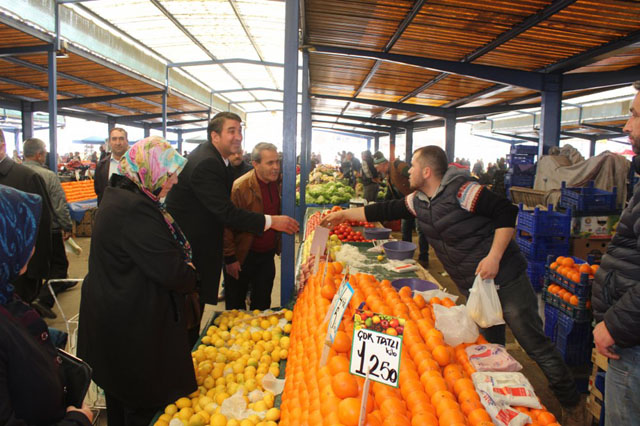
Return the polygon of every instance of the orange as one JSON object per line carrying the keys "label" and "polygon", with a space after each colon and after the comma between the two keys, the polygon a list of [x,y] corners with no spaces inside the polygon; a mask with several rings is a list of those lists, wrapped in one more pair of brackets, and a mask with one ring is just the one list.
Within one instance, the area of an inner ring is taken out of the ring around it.
{"label": "orange", "polygon": [[551,413],[547,411],[542,411],[538,416],[536,420],[540,426],[545,426],[556,422],[556,420],[555,416]]}
{"label": "orange", "polygon": [[431,377],[426,380],[426,383],[422,382],[424,383],[427,394],[431,397],[438,391],[447,389],[446,383],[442,377]]}
{"label": "orange", "polygon": [[471,426],[476,426],[482,422],[487,421],[492,421],[489,415],[484,408],[477,408],[469,413],[467,417],[468,421]]}
{"label": "orange", "polygon": [[344,371],[345,372],[349,372],[349,360],[345,356],[339,355],[335,355],[329,360],[328,365],[331,375],[335,375],[340,372]]}
{"label": "orange", "polygon": [[579,270],[580,274],[591,274],[592,272],[591,266],[589,264],[585,263],[580,265]]}
{"label": "orange", "polygon": [[332,379],[331,385],[334,392],[336,396],[342,399],[350,397],[358,397],[358,385],[355,377],[348,372],[342,371],[334,375]]}
{"label": "orange", "polygon": [[563,300],[568,303],[570,302],[572,295],[573,297],[572,293],[568,292],[566,292],[563,296]]}
{"label": "orange", "polygon": [[413,298],[414,301],[417,307],[420,309],[424,308],[426,304],[426,302],[423,297],[422,295],[416,294]]}
{"label": "orange", "polygon": [[440,366],[443,367],[447,365],[451,362],[451,354],[447,347],[443,345],[439,345],[432,349],[432,353],[433,359],[437,361]]}
{"label": "orange", "polygon": [[365,421],[364,426],[382,426],[382,422],[376,416],[369,414],[366,417]]}
{"label": "orange", "polygon": [[455,382],[454,387],[454,391],[456,395],[460,395],[460,393],[464,390],[471,390],[475,391],[475,387],[471,379],[467,378],[462,378]]}
{"label": "orange", "polygon": [[591,274],[594,275],[595,275],[597,270],[599,269],[599,265],[595,264],[596,265],[591,265]]}
{"label": "orange", "polygon": [[399,414],[406,414],[407,410],[404,401],[399,398],[390,397],[383,400],[383,401],[380,405],[380,409],[384,419],[392,417]]}
{"label": "orange", "polygon": [[476,401],[480,401],[480,399],[476,391],[474,390],[466,389],[462,391],[461,391],[458,396],[458,400],[461,404],[465,402]]}
{"label": "orange", "polygon": [[455,398],[452,393],[446,390],[439,390],[432,395],[431,400],[431,404],[435,407],[437,407],[440,401],[444,399],[449,399],[455,401]]}
{"label": "orange", "polygon": [[419,391],[408,395],[405,399],[407,407],[412,413],[416,413],[426,411],[429,409],[425,408],[431,405],[427,396],[423,391]]}
{"label": "orange", "polygon": [[341,423],[346,426],[357,426],[358,424],[360,409],[360,399],[351,397],[342,400],[338,405],[338,418]]}
{"label": "orange", "polygon": [[332,349],[339,353],[348,353],[351,349],[351,340],[348,336],[344,331],[338,331],[335,336],[334,341],[332,345]]}
{"label": "orange", "polygon": [[458,409],[450,409],[443,412],[439,416],[439,426],[446,426],[458,424],[466,424],[466,419],[463,413]]}
{"label": "orange", "polygon": [[426,342],[427,347],[432,351],[432,356],[433,354],[433,350],[438,346],[444,345],[444,341],[442,337],[436,336],[429,336]]}
{"label": "orange", "polygon": [[333,284],[326,284],[322,286],[321,291],[321,296],[329,300],[332,300],[335,294],[336,290]]}
{"label": "orange", "polygon": [[412,417],[411,422],[411,426],[438,426],[438,421],[436,417],[431,413],[420,413]]}
{"label": "orange", "polygon": [[429,301],[429,302],[431,305],[436,304],[442,304],[442,302],[440,298],[438,297],[432,297]]}
{"label": "orange", "polygon": [[567,267],[572,267],[575,263],[574,259],[570,257],[565,257],[562,262],[563,265]]}
{"label": "orange", "polygon": [[480,400],[474,400],[472,399],[467,401],[461,402],[461,409],[464,414],[467,415],[473,411],[480,408],[484,408]]}
{"label": "orange", "polygon": [[575,306],[577,306],[579,302],[579,300],[577,296],[574,295],[570,297],[570,299],[569,303]]}
{"label": "orange", "polygon": [[447,297],[446,297],[442,299],[442,305],[446,307],[451,307],[455,306],[455,304],[452,300]]}
{"label": "orange", "polygon": [[556,270],[557,266],[558,268],[558,263],[556,262],[552,262],[550,265],[550,269],[555,270]]}
{"label": "orange", "polygon": [[459,411],[460,407],[458,403],[454,400],[450,399],[443,399],[438,402],[438,404],[436,407],[436,411],[439,418],[441,417],[443,413],[450,410],[454,410]]}

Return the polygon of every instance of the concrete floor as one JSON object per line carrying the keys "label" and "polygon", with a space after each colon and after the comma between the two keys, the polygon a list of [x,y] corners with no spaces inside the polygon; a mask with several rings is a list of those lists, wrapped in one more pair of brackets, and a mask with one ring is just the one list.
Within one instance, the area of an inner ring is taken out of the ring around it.
{"label": "concrete floor", "polygon": [[[515,341],[512,334],[508,330],[507,341],[507,349],[524,367],[523,372],[535,388],[536,393],[548,410],[561,420],[561,406],[549,388],[545,377],[539,368],[526,354]],[[69,278],[84,278],[87,272],[90,238],[77,238],[76,242],[84,249],[80,255],[69,254]],[[59,295],[59,300],[66,317],[69,318],[78,313],[81,290],[81,284]],[[450,292],[459,295],[456,286],[446,274],[443,275],[444,269],[432,251],[430,257],[429,272]],[[276,260],[276,277],[272,294],[272,306],[280,306],[280,262]],[[202,324],[207,324],[215,311],[224,311],[224,301],[214,306],[210,305],[206,306]],[[65,324],[57,307],[53,310],[58,314],[58,318],[54,320],[47,320],[50,326],[65,330]],[[106,424],[103,417],[100,422]],[[73,333],[73,324],[71,329]]]}

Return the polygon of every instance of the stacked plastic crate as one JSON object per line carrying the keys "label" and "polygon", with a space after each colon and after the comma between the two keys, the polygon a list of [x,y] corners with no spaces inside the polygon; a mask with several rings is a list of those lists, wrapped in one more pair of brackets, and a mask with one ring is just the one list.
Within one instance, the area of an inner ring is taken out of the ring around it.
{"label": "stacked plastic crate", "polygon": [[505,175],[505,187],[507,195],[510,197],[509,187],[513,186],[526,187],[532,188],[534,183],[536,170],[535,159],[538,150],[538,146],[520,145],[513,145],[507,157],[508,171]]}
{"label": "stacked plastic crate", "polygon": [[537,207],[533,211],[524,209],[520,203],[516,233],[516,240],[528,263],[527,273],[534,288],[538,293],[544,284],[546,260],[548,255],[563,256],[568,254],[571,222],[571,212],[561,213],[553,210],[553,206],[549,205],[546,211]]}
{"label": "stacked plastic crate", "polygon": [[[542,298],[545,302],[545,332],[555,343],[567,364],[573,366],[580,366],[590,362],[592,343],[591,310],[590,301],[593,278],[589,272],[580,273],[579,281],[575,281],[557,271],[558,267],[553,263],[557,260],[555,256],[549,256],[547,261],[545,285],[542,294]],[[572,259],[575,264],[585,264],[585,260],[573,257]]]}

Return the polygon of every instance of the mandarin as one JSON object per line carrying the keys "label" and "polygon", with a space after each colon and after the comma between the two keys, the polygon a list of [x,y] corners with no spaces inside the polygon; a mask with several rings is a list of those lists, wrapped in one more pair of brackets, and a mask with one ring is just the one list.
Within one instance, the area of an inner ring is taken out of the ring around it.
{"label": "mandarin", "polygon": [[336,333],[332,347],[336,352],[341,353],[348,353],[351,349],[351,340],[346,332],[340,330]]}
{"label": "mandarin", "polygon": [[349,360],[345,356],[339,355],[335,355],[329,360],[328,365],[331,375],[335,375],[340,372],[346,371],[347,373],[349,370]]}
{"label": "mandarin", "polygon": [[342,371],[334,375],[331,382],[331,386],[333,391],[337,397],[342,399],[350,397],[358,397],[358,385],[355,377],[348,372]]}
{"label": "mandarin", "polygon": [[411,422],[411,426],[438,426],[438,420],[434,414],[430,413],[423,412],[416,415],[412,417]]}
{"label": "mandarin", "polygon": [[341,423],[346,426],[357,426],[358,424],[360,409],[360,399],[350,397],[342,400],[338,405],[338,418]]}
{"label": "mandarin", "polygon": [[487,412],[484,408],[477,408],[469,413],[467,417],[470,426],[476,426],[480,423],[486,421],[491,421],[491,418]]}

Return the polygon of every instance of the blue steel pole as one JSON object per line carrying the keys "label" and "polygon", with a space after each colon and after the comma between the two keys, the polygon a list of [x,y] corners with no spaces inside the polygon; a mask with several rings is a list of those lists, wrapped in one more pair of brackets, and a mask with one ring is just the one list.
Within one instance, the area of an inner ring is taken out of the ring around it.
{"label": "blue steel pole", "polygon": [[[299,0],[285,0],[285,7],[284,93],[283,98],[283,174],[282,197],[282,214],[294,217],[295,213],[295,178],[297,123],[297,97],[298,75],[298,34]],[[294,289],[295,235],[283,234],[282,239],[281,268],[281,305],[286,305],[292,298]]]}
{"label": "blue steel pole", "polygon": [[367,139],[367,150],[370,151],[371,149],[371,138],[367,138],[366,141]]}
{"label": "blue steel pole", "polygon": [[49,168],[55,173],[57,173],[57,73],[56,52],[52,50],[48,52],[48,103],[49,125]]}
{"label": "blue steel pole", "polygon": [[411,162],[413,151],[413,132],[414,130],[413,125],[407,125],[405,129],[405,160],[409,165]]}
{"label": "blue steel pole", "polygon": [[562,76],[549,75],[545,81],[545,89],[541,94],[541,117],[539,138],[538,147],[538,159],[544,154],[544,146],[548,147],[559,146],[561,125],[562,103]]}
{"label": "blue steel pole", "polygon": [[25,140],[33,137],[34,128],[33,123],[33,107],[31,103],[27,102],[23,102],[21,106],[22,106],[21,111],[22,135],[22,139]]}
{"label": "blue steel pole", "polygon": [[303,52],[302,89],[302,110],[301,131],[302,141],[301,145],[300,162],[301,169],[300,174],[300,204],[298,220],[302,223],[306,209],[306,204],[305,197],[310,168],[309,159],[310,159],[311,139],[312,128],[311,119],[311,107],[309,93],[309,52]]}
{"label": "blue steel pole", "polygon": [[183,134],[181,129],[177,130],[177,148],[178,152],[182,155],[182,150]]}
{"label": "blue steel pole", "polygon": [[374,152],[380,151],[379,150],[379,142],[380,136],[378,135],[376,135],[374,139]]}
{"label": "blue steel pole", "polygon": [[447,158],[449,162],[453,162],[454,158],[455,144],[456,117],[455,114],[449,114],[445,119],[445,151]]}
{"label": "blue steel pole", "polygon": [[167,129],[167,90],[166,87],[162,95],[162,130],[163,138],[166,139]]}

